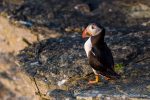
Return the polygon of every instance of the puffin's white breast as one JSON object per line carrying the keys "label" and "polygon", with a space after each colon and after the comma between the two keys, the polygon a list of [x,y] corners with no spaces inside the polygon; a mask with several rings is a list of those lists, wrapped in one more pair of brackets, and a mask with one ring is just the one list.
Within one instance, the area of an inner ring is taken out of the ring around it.
{"label": "puffin's white breast", "polygon": [[87,57],[88,57],[88,55],[92,48],[91,37],[85,42],[84,47]]}

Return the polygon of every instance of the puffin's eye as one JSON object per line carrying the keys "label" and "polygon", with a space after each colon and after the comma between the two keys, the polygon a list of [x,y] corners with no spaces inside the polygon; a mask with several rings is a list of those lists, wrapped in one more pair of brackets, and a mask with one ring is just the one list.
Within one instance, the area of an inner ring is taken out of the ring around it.
{"label": "puffin's eye", "polygon": [[91,28],[94,29],[96,28],[92,25]]}

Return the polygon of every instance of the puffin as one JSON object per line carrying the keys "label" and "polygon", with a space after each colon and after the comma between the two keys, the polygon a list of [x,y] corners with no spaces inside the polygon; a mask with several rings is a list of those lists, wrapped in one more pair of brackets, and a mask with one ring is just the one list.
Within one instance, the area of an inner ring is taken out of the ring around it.
{"label": "puffin", "polygon": [[105,34],[105,29],[101,26],[94,23],[89,24],[85,29],[84,29],[82,34],[82,38],[86,38],[88,37],[87,41],[85,42],[84,47],[88,60],[89,63],[92,68],[93,71],[95,75],[95,80],[93,80],[89,81],[89,85],[90,84],[98,83],[99,82],[99,78],[100,76],[104,77],[105,80],[118,79],[120,78],[120,76],[119,74],[115,72],[114,67],[114,62],[113,57],[111,51],[104,40]]}

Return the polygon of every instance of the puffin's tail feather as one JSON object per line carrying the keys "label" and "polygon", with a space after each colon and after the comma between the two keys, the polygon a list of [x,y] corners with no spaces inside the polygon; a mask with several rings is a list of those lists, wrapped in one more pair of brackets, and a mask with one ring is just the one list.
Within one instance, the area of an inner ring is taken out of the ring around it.
{"label": "puffin's tail feather", "polygon": [[120,79],[121,77],[121,75],[120,75],[113,70],[109,69],[107,69],[107,70],[104,74],[103,72],[104,76],[108,77],[112,79]]}

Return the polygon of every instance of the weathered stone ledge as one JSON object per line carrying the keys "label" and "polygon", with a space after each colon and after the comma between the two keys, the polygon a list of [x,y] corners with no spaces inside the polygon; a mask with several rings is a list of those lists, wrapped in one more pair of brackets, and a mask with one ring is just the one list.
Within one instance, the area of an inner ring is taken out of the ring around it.
{"label": "weathered stone ledge", "polygon": [[140,99],[149,99],[150,94],[149,93],[149,75],[150,77],[149,68],[149,39],[149,33],[142,32],[129,33],[125,35],[120,33],[113,35],[109,35],[109,38],[106,37],[106,40],[109,46],[111,47],[116,63],[123,63],[123,69],[117,71],[122,75],[122,79],[115,81],[110,81],[109,83],[101,82],[99,84],[91,86],[87,84],[88,79],[92,78],[92,75],[87,75],[92,72],[87,62],[87,59],[84,52],[83,45],[84,41],[82,40],[80,36],[72,37],[67,37],[56,39],[50,39],[44,40],[38,43],[36,43],[21,51],[18,56],[18,60],[21,68],[23,72],[27,75],[35,79],[38,87],[40,91],[40,94],[45,95],[46,98],[52,98],[50,97],[59,98],[71,98],[70,100],[76,97],[76,99],[80,100],[84,99],[88,100],[89,99],[93,100],[100,97],[105,99],[109,98],[120,99],[125,99],[123,100],[135,98]]}

